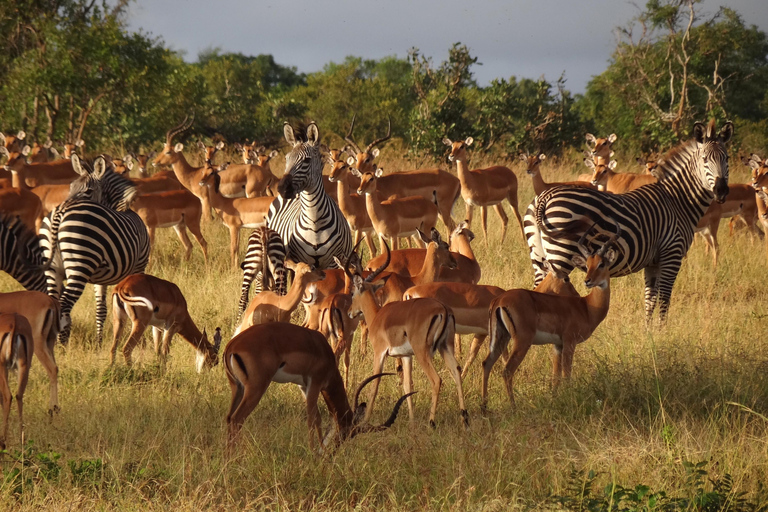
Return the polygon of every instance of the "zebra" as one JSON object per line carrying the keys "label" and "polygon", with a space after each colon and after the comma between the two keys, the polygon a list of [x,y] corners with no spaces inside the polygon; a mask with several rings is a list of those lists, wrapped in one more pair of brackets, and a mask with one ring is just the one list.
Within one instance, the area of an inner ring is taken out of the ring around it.
{"label": "zebra", "polygon": [[279,295],[286,295],[286,271],[285,266],[286,250],[282,240],[277,232],[265,226],[255,228],[249,237],[245,257],[241,265],[243,272],[243,279],[239,304],[238,316],[242,315],[247,306],[250,287],[253,281],[256,295],[265,289],[272,289]]}
{"label": "zebra", "polygon": [[96,304],[96,340],[100,345],[107,311],[106,286],[117,283],[125,277],[135,273],[143,273],[149,259],[149,237],[145,226],[138,215],[128,208],[137,190],[131,181],[107,168],[102,157],[96,159],[93,170],[85,169],[73,155],[73,167],[81,176],[71,184],[69,197],[44,220],[40,230],[40,241],[47,267],[45,274],[48,294],[59,301],[61,308],[61,329],[58,341],[67,344],[71,328],[70,312],[88,283],[95,284]]}
{"label": "zebra", "polygon": [[0,215],[0,270],[4,271],[19,282],[26,290],[46,292],[46,279],[43,270],[44,261],[43,252],[39,244],[36,234],[23,223],[18,216]]}
{"label": "zebra", "polygon": [[295,130],[286,122],[284,128],[285,139],[292,146],[292,150],[286,155],[286,170],[278,185],[279,198],[272,203],[267,216],[266,225],[279,233],[286,247],[288,259],[297,262],[304,262],[320,269],[333,268],[337,266],[333,256],[343,260],[352,249],[352,238],[349,226],[338,205],[325,193],[322,182],[323,161],[320,150],[320,137],[315,123],[310,123],[305,130]]}
{"label": "zebra", "polygon": [[659,181],[639,188],[626,194],[616,195],[587,188],[563,185],[555,187],[539,195],[528,208],[525,217],[525,230],[535,274],[535,284],[539,284],[546,274],[545,261],[557,271],[568,275],[574,268],[572,256],[580,253],[576,241],[593,225],[598,233],[597,237],[607,237],[614,232],[614,219],[620,227],[622,233],[617,242],[620,255],[611,266],[611,277],[624,275],[645,270],[645,317],[649,323],[658,304],[660,321],[666,320],[672,289],[684,257],[692,242],[696,225],[714,199],[722,203],[728,193],[728,155],[725,145],[732,138],[734,127],[728,121],[716,135],[715,122],[711,121],[708,126],[696,122],[693,128],[694,137],[671,150],[659,164]]}

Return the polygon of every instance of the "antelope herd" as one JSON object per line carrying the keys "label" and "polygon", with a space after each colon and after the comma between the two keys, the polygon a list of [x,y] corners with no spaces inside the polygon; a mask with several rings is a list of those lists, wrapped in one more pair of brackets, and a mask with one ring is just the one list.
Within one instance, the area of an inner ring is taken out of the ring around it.
{"label": "antelope herd", "polygon": [[[269,162],[280,153],[254,142],[234,145],[229,152],[243,162],[215,164],[216,156],[227,152],[225,141],[193,146],[202,165],[193,166],[174,139],[192,126],[190,118],[168,131],[161,152],[129,153],[118,159],[100,155],[87,165],[75,152],[85,150],[83,140],[65,145],[60,156],[50,141],[26,145],[26,133],[0,134],[0,155],[6,159],[0,190],[0,266],[29,290],[0,294],[0,392],[3,398],[4,427],[0,446],[5,446],[11,400],[7,369],[18,368],[17,405],[21,423],[23,396],[33,352],[46,369],[50,380],[50,415],[58,411],[57,365],[53,354],[57,336],[65,343],[69,332],[69,311],[87,281],[95,284],[99,292],[112,283],[113,334],[110,364],[114,365],[126,319],[132,324],[123,352],[125,364],[132,365],[132,351],[150,325],[158,358],[165,362],[173,335],[178,333],[195,348],[198,372],[217,365],[222,331],[216,328],[212,344],[193,320],[178,285],[143,273],[158,228],[174,228],[184,248],[183,259],[189,261],[193,248],[186,231],[193,232],[209,269],[209,248],[200,225],[218,217],[229,228],[231,266],[238,266],[240,230],[253,227],[244,261],[241,295],[230,299],[239,320],[221,358],[233,395],[226,421],[228,450],[234,448],[243,423],[259,402],[271,382],[299,384],[305,396],[310,445],[321,447],[392,425],[404,400],[414,420],[412,358],[417,360],[431,386],[430,424],[434,427],[442,379],[432,360],[439,353],[456,387],[462,424],[470,427],[462,380],[488,337],[489,354],[482,364],[481,410],[486,408],[490,373],[499,356],[504,358],[503,382],[514,405],[513,377],[531,345],[552,344],[553,387],[571,375],[575,346],[589,338],[609,312],[611,278],[645,269],[647,319],[658,305],[662,322],[667,312],[672,285],[695,232],[702,234],[717,266],[719,221],[729,218],[731,233],[739,223],[760,239],[768,225],[768,160],[754,154],[741,160],[752,172],[752,184],[729,184],[726,146],[734,130],[729,122],[717,133],[713,122],[694,126],[694,138],[658,157],[639,160],[647,173],[615,172],[614,134],[601,139],[587,133],[586,172],[573,182],[546,183],[541,173],[546,154],[519,154],[536,196],[522,219],[518,207],[518,177],[505,165],[472,170],[468,164],[472,137],[457,141],[444,138],[457,175],[445,169],[418,169],[385,173],[375,161],[393,129],[361,149],[353,137],[354,116],[341,148],[325,148],[314,122],[302,131],[285,126],[288,151],[283,179],[274,175]],[[493,207],[501,220],[500,240],[504,242],[508,220],[502,203],[508,201],[530,250],[536,289],[505,289],[481,282],[482,270],[471,246],[473,209],[480,206],[482,227],[487,245],[487,208]],[[112,248],[81,281],[67,270],[55,270],[72,245],[95,243],[96,235],[66,225],[73,214],[86,223],[89,215],[125,247]],[[387,356],[397,358],[403,393],[387,422],[373,427],[370,420]],[[360,326],[362,355],[372,348],[372,375],[358,386],[351,406],[347,394],[353,337]],[[575,266],[586,271],[587,296],[580,296],[568,279]],[[322,394],[334,423],[323,437],[317,403]],[[457,362],[463,334],[474,336],[462,368]],[[459,196],[466,203],[466,219],[457,224],[451,214]],[[303,326],[289,323],[300,303],[304,305]],[[140,219],[143,233],[126,227],[125,215]],[[101,332],[106,300],[97,303],[97,332]],[[365,265],[357,249],[364,238],[370,257]],[[360,392],[370,383],[369,405],[358,403]],[[447,242],[438,229],[438,219],[447,229]],[[409,248],[399,249],[400,238],[408,240]],[[345,376],[338,369],[343,355]],[[323,162],[331,166],[323,176]]]}

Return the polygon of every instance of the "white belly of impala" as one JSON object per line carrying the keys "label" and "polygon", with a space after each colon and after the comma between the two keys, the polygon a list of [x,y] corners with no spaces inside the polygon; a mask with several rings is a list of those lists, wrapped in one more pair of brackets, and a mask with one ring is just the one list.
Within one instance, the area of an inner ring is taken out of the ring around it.
{"label": "white belly of impala", "polygon": [[411,343],[407,341],[402,345],[394,347],[390,347],[388,352],[390,356],[395,357],[413,356],[414,354]]}
{"label": "white belly of impala", "polygon": [[562,339],[558,334],[541,331],[537,331],[532,343],[536,345],[549,344],[554,344],[558,345],[562,344]]}
{"label": "white belly of impala", "polygon": [[273,382],[280,383],[291,383],[296,384],[303,387],[305,383],[302,375],[298,375],[292,374],[285,372],[281,367],[275,374],[272,379]]}

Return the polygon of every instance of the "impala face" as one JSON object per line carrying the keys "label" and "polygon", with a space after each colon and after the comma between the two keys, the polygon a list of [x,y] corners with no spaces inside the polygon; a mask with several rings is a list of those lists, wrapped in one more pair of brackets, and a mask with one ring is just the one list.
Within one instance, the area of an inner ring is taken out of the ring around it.
{"label": "impala face", "polygon": [[600,163],[605,163],[613,155],[612,144],[618,139],[615,133],[610,135],[606,138],[597,138],[589,132],[586,136],[586,140],[590,148],[593,158]]}
{"label": "impala face", "polygon": [[519,159],[526,164],[526,174],[533,176],[539,173],[539,166],[546,158],[545,154],[542,153],[538,155],[533,155],[521,154]]}
{"label": "impala face", "polygon": [[593,168],[593,175],[591,180],[591,184],[595,186],[599,184],[603,184],[609,175],[609,171],[615,170],[617,163],[614,159],[608,165],[602,164],[595,164],[593,159],[587,158],[584,163],[589,167]]}
{"label": "impala face", "polygon": [[458,160],[467,161],[467,147],[473,143],[473,137],[469,137],[463,141],[459,141],[453,142],[450,139],[446,138],[443,139],[443,143],[451,148],[448,158],[450,162],[454,162]]}

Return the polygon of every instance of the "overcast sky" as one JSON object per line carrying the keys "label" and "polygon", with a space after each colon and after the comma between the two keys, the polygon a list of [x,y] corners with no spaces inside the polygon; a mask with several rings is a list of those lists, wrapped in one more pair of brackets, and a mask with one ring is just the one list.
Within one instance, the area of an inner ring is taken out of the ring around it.
{"label": "overcast sky", "polygon": [[[405,57],[412,46],[438,63],[446,59],[449,47],[455,42],[465,43],[483,66],[473,66],[475,77],[482,86],[497,77],[545,78],[554,82],[564,70],[569,90],[582,93],[589,79],[605,69],[616,42],[615,27],[626,25],[639,11],[636,5],[645,5],[644,0],[633,3],[623,0],[451,0],[431,1],[409,0],[341,0],[332,2],[315,0],[278,1],[274,0],[184,0],[134,0],[129,10],[129,27],[161,37],[170,48],[184,53],[186,61],[195,61],[199,52],[212,48],[249,55],[272,54],[277,62],[307,73],[320,70],[328,62],[339,62],[349,55],[375,59],[390,55]],[[698,7],[702,13],[715,13],[721,4],[736,9],[747,23],[768,32],[768,0],[706,0]]]}

